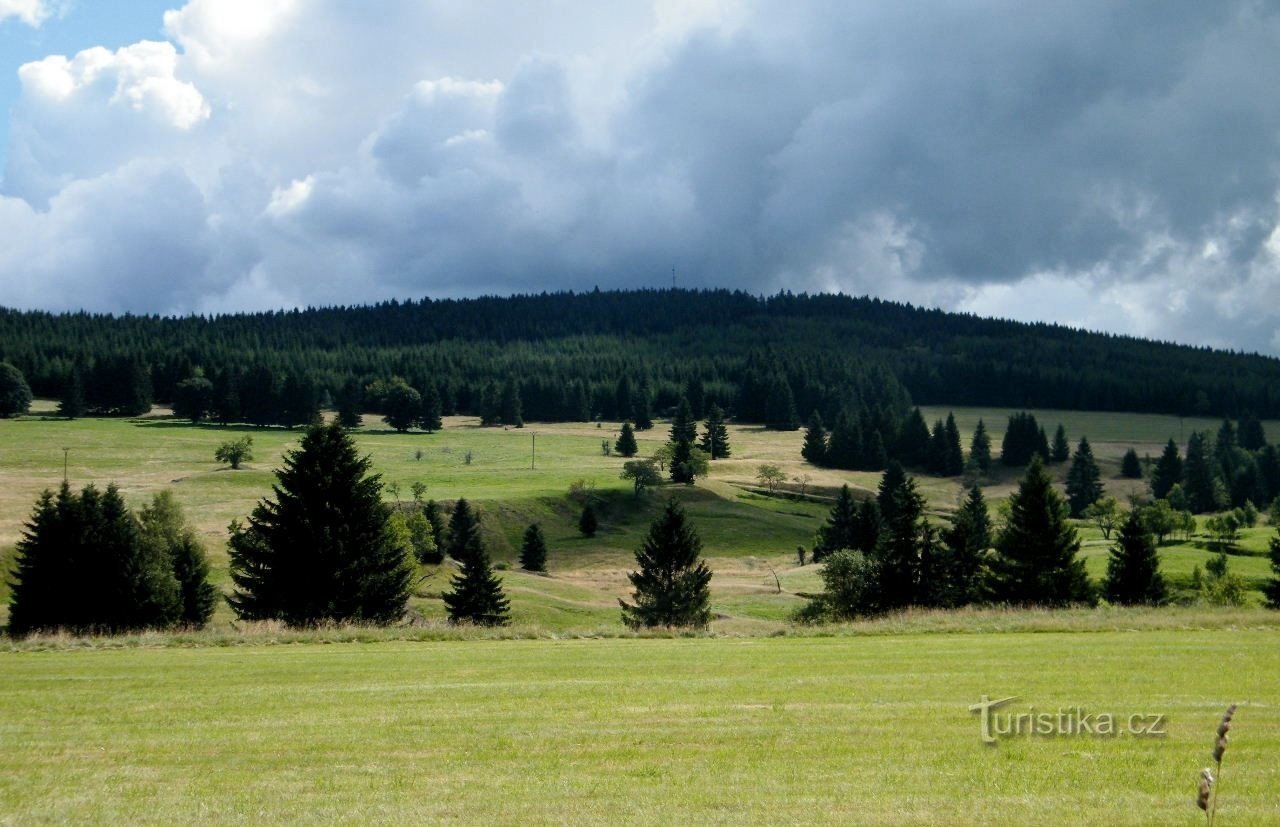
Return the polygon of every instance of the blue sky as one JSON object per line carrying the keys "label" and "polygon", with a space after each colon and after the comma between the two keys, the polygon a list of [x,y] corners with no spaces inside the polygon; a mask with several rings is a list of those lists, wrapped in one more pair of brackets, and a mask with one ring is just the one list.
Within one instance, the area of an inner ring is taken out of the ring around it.
{"label": "blue sky", "polygon": [[1280,0],[1076,0],[1060,3],[839,0],[231,0],[0,0],[0,286],[0,306],[45,309],[185,313],[368,302],[390,298],[666,285],[674,266],[682,285],[864,294],[986,315],[1037,320],[1185,342],[1280,354]]}
{"label": "blue sky", "polygon": [[[114,49],[144,39],[162,39],[162,17],[164,11],[175,6],[174,0],[128,0],[124,2],[109,0],[72,0],[35,29],[14,18],[0,23],[0,112],[8,113],[19,96],[18,66],[54,54],[72,55],[85,48],[98,45]],[[3,164],[8,144],[8,116],[0,119],[0,168]]]}

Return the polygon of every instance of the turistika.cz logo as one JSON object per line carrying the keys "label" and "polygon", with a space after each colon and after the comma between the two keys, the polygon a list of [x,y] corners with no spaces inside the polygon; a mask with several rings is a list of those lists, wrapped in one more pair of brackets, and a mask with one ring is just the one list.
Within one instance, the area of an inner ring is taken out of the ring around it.
{"label": "turistika.cz logo", "polygon": [[1015,696],[995,699],[983,694],[979,702],[968,707],[969,711],[979,716],[981,741],[994,746],[1000,739],[1014,737],[1066,737],[1073,736],[1096,737],[1135,737],[1160,738],[1166,735],[1167,715],[1158,713],[1138,713],[1120,714],[1108,712],[1094,713],[1079,707],[1067,707],[1052,711],[1038,711],[1030,704],[1024,709],[1004,709],[1019,699]]}

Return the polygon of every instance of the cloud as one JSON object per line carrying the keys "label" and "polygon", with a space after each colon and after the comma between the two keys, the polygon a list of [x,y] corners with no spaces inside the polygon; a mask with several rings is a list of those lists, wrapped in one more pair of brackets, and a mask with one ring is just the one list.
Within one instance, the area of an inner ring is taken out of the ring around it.
{"label": "cloud", "polygon": [[33,28],[37,28],[52,15],[53,11],[45,0],[0,0],[0,25],[10,19],[16,19]]}
{"label": "cloud", "polygon": [[[674,266],[682,285],[859,292],[1017,318],[1046,319],[1178,340],[1277,351],[1280,340],[1280,99],[1280,6],[1255,1],[1043,4],[853,4],[822,0],[786,5],[740,0],[585,4],[554,0],[485,12],[462,0],[386,0],[376,19],[339,0],[194,0],[163,18],[168,41],[53,57],[21,67],[22,96],[12,117],[0,242],[19,232],[83,252],[45,262],[51,283],[93,284],[95,249],[118,275],[115,285],[74,294],[93,310],[196,310],[370,300],[393,296],[666,284]],[[0,303],[44,307],[60,300],[33,287],[11,254],[0,258]],[[165,246],[172,283],[156,288],[152,223],[175,225]],[[111,236],[98,232],[78,201],[112,207]],[[118,198],[145,196],[170,210],[120,209]],[[140,275],[126,275],[132,253]]]}

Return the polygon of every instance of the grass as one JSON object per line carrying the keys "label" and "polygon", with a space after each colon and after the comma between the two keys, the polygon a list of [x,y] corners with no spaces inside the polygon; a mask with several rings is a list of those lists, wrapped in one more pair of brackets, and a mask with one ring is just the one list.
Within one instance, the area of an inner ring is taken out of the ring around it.
{"label": "grass", "polygon": [[[1228,701],[1239,701],[1222,823],[1265,823],[1280,819],[1280,772],[1273,759],[1280,744],[1274,677],[1280,666],[1280,638],[1274,628],[1230,631],[1178,631],[686,639],[341,643],[267,647],[30,652],[4,655],[0,678],[0,820],[65,822],[320,821],[346,822],[452,820],[501,824],[565,822],[692,823],[892,823],[1145,824],[1192,823],[1196,772],[1208,761],[1213,729]],[[1015,738],[984,747],[969,706],[983,696],[1019,695],[1018,707],[1168,715],[1165,738],[1099,737]]]}

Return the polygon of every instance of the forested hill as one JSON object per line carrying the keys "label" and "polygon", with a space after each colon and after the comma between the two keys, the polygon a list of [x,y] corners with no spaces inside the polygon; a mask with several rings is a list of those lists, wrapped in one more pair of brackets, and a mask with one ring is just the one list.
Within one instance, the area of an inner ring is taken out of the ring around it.
{"label": "forested hill", "polygon": [[907,403],[1036,407],[1280,416],[1280,359],[1073,330],[1055,325],[998,321],[867,298],[782,294],[766,298],[733,291],[646,290],[419,301],[210,317],[113,316],[0,310],[0,357],[20,367],[37,394],[59,397],[76,377],[92,407],[116,408],[100,397],[127,378],[149,381],[155,400],[169,401],[180,381],[197,374],[228,387],[253,369],[280,385],[288,378],[334,393],[346,383],[403,377],[416,387],[435,387],[449,411],[476,412],[487,387],[517,382],[528,419],[553,419],[628,415],[615,409],[620,378],[646,391],[655,412],[672,406],[686,390],[719,403],[741,419],[767,421],[784,415],[766,410],[768,400],[788,390],[802,419],[814,408],[830,418],[847,409],[894,417]]}

